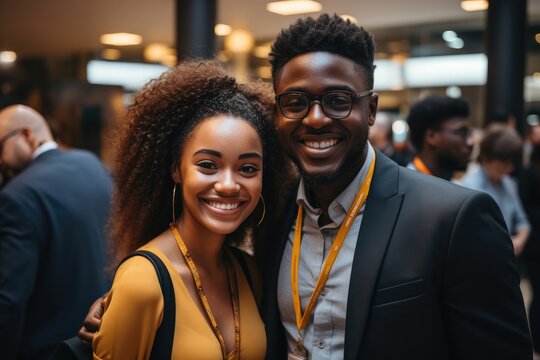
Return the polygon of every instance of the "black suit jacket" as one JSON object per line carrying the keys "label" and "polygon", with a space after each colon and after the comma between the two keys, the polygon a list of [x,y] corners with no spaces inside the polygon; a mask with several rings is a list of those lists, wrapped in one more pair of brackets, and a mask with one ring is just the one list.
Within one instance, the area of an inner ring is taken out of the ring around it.
{"label": "black suit jacket", "polygon": [[[344,359],[532,359],[532,351],[512,245],[500,210],[490,196],[403,168],[377,151],[377,161],[354,256],[348,297]],[[295,197],[293,193],[289,210],[281,224],[273,235],[265,269],[265,295],[263,311],[267,329],[268,347],[267,359],[286,359],[286,341],[278,309],[276,292],[280,262],[296,212]]]}
{"label": "black suit jacket", "polygon": [[52,150],[40,155],[22,172],[8,183],[0,193],[0,359],[49,359],[60,340],[76,335],[91,303],[106,291],[108,283],[104,274],[106,262],[105,226],[108,216],[112,184],[109,176],[97,158],[88,152]]}

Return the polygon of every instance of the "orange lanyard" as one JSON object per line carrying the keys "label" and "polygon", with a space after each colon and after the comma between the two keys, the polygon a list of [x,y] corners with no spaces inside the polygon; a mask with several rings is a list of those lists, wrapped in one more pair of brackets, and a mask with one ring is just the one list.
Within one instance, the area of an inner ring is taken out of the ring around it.
{"label": "orange lanyard", "polygon": [[[192,274],[197,290],[197,292],[210,322],[214,333],[220,344],[223,359],[226,360],[227,356],[224,339],[218,327],[218,325],[213,314],[202,286],[202,283],[197,269],[192,257],[183,240],[178,230],[174,224],[170,224],[170,229],[173,234],[185,260]],[[239,302],[237,296],[238,291],[237,286],[237,281],[235,273],[231,267],[233,266],[230,262],[227,267],[230,289],[230,294],[233,310],[235,333],[235,344],[233,352],[235,355],[235,359],[240,359],[240,330],[239,307]]]}
{"label": "orange lanyard", "polygon": [[422,173],[430,175],[432,175],[432,173],[427,167],[421,159],[417,156],[413,159],[413,163],[417,170]]}
{"label": "orange lanyard", "polygon": [[375,156],[370,166],[366,177],[355,198],[353,203],[348,212],[339,229],[336,237],[325,261],[314,289],[303,315],[302,314],[299,292],[298,275],[302,230],[302,220],[303,208],[299,205],[293,244],[291,264],[291,272],[292,294],[298,332],[297,350],[302,352],[302,338],[301,333],[306,326],[314,309],[315,304],[321,292],[327,281],[330,272],[349,230],[352,225],[354,220],[365,202],[369,191],[373,175],[375,164]]}

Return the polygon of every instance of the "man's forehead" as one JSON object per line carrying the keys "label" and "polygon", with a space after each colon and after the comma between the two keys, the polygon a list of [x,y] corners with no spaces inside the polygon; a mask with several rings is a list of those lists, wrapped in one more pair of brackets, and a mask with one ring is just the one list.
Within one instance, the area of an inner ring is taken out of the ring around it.
{"label": "man's forehead", "polygon": [[274,82],[274,88],[278,91],[284,91],[283,87],[308,87],[319,85],[327,90],[334,89],[341,89],[354,91],[358,91],[362,90],[367,82],[367,72],[363,67],[352,60],[346,57],[334,53],[322,52],[310,52],[296,56],[287,62],[278,73]]}

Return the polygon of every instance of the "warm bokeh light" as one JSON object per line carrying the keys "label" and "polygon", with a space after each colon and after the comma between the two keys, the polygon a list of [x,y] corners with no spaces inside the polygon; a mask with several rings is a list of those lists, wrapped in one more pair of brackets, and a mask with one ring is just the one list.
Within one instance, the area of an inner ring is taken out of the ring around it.
{"label": "warm bokeh light", "polygon": [[129,33],[111,33],[107,34],[100,35],[100,41],[102,44],[116,46],[123,46],[138,45],[142,43],[142,38],[140,35]]}
{"label": "warm bokeh light", "polygon": [[271,68],[270,66],[261,66],[257,68],[257,76],[263,79],[269,79],[272,77]]}
{"label": "warm bokeh light", "polygon": [[323,8],[321,4],[315,1],[307,0],[290,0],[286,1],[277,1],[268,3],[266,7],[267,11],[275,13],[282,15],[293,15],[309,13],[322,11]]}
{"label": "warm bokeh light", "polygon": [[250,52],[254,45],[254,38],[252,34],[248,31],[240,29],[235,29],[230,35],[225,38],[224,44],[226,49],[234,53],[246,53]]}
{"label": "warm bokeh light", "polygon": [[220,36],[225,36],[230,35],[232,31],[232,27],[230,25],[224,24],[216,24],[214,28],[215,35]]}
{"label": "warm bokeh light", "polygon": [[101,52],[101,56],[103,59],[110,60],[116,60],[120,59],[121,55],[121,54],[120,50],[116,49],[109,48],[105,49]]}
{"label": "warm bokeh light", "polygon": [[269,45],[259,45],[261,46],[256,46],[254,50],[254,55],[259,58],[263,58],[264,59],[269,57],[269,54],[271,50],[271,46]]}
{"label": "warm bokeh light", "polygon": [[16,53],[13,51],[0,51],[0,63],[12,63],[16,61],[17,57]]}
{"label": "warm bokeh light", "polygon": [[535,36],[535,38],[536,42],[540,44],[540,33],[537,33]]}
{"label": "warm bokeh light", "polygon": [[164,57],[168,54],[171,53],[172,48],[171,50],[166,44],[158,43],[152,43],[145,47],[144,52],[144,57],[145,61],[152,62],[161,62]]}
{"label": "warm bokeh light", "polygon": [[465,11],[470,11],[468,12],[477,11],[482,11],[488,9],[489,5],[488,1],[486,0],[465,0],[461,1],[461,8]]}
{"label": "warm bokeh light", "polygon": [[447,30],[442,33],[442,37],[445,41],[449,42],[452,41],[458,37],[456,32],[451,30]]}
{"label": "warm bokeh light", "polygon": [[355,24],[357,23],[357,19],[354,17],[350,15],[341,15],[340,17],[345,20],[350,20],[351,22],[351,23]]}

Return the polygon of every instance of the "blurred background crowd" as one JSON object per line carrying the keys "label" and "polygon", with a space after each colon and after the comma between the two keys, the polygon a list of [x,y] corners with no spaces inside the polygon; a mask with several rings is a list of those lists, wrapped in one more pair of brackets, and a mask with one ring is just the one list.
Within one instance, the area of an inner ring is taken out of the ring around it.
{"label": "blurred background crowd", "polygon": [[[91,151],[109,168],[112,156],[110,144],[120,117],[137,89],[186,57],[214,57],[228,66],[238,79],[271,81],[268,53],[275,34],[297,17],[325,12],[336,13],[368,29],[375,36],[376,50],[375,90],[379,95],[379,112],[370,133],[370,143],[398,163],[491,194],[500,206],[522,266],[526,301],[531,305],[529,315],[535,342],[540,334],[540,305],[533,294],[540,296],[540,0],[501,0],[481,1],[439,0],[384,0],[356,2],[343,0],[291,1],[236,0],[77,1],[1,0],[0,5],[0,110],[14,104],[25,104],[43,115],[57,144],[62,148],[77,148]],[[2,167],[0,189],[16,174]]]}

